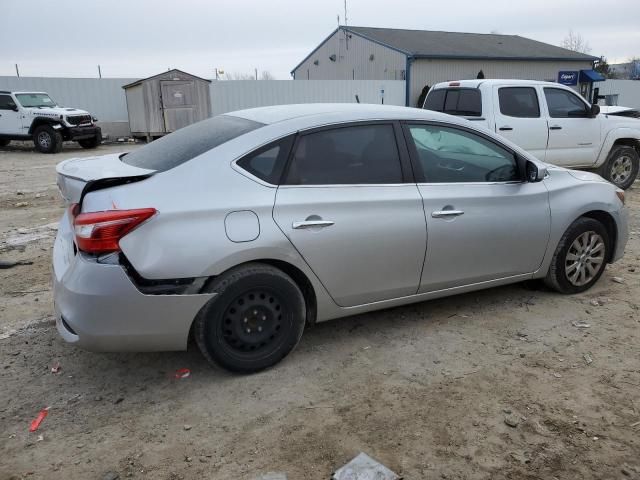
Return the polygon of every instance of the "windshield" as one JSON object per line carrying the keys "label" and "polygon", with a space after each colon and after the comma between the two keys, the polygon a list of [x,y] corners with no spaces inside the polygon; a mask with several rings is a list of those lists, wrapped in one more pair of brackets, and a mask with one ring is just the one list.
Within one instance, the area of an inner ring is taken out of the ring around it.
{"label": "windshield", "polygon": [[15,95],[17,99],[22,106],[26,108],[31,107],[54,107],[58,105],[45,93],[22,93]]}

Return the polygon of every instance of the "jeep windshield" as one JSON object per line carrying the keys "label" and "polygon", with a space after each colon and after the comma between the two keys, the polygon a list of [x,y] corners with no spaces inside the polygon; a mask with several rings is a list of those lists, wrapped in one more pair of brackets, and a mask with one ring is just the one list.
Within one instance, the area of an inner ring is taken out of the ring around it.
{"label": "jeep windshield", "polygon": [[22,93],[15,95],[17,99],[22,106],[26,108],[49,107],[53,107],[57,106],[55,102],[45,93]]}

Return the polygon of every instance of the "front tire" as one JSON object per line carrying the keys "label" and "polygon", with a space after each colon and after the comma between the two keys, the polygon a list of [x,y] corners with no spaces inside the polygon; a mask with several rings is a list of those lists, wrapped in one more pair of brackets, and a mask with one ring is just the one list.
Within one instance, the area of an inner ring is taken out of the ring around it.
{"label": "front tire", "polygon": [[293,350],[301,338],[306,320],[305,300],[301,290],[291,278],[280,270],[266,264],[252,263],[235,268],[216,278],[206,290],[217,294],[200,311],[194,322],[194,338],[206,359],[233,372],[246,373],[256,372],[275,365]]}
{"label": "front tire", "polygon": [[9,145],[11,140],[7,139],[0,139],[0,147],[5,147]]}
{"label": "front tire", "polygon": [[50,126],[48,125],[41,125],[36,128],[33,134],[33,139],[36,150],[42,153],[57,153],[62,150],[63,140],[62,135]]}
{"label": "front tire", "polygon": [[626,190],[633,184],[638,174],[640,166],[640,157],[636,149],[630,146],[622,145],[616,145],[611,150],[604,165],[599,170],[599,174],[604,178],[620,188]]}
{"label": "front tire", "polygon": [[603,224],[593,218],[581,217],[571,224],[561,239],[555,251],[545,282],[548,286],[563,294],[571,294],[584,292],[593,286],[604,272],[611,247],[611,240],[607,231]]}
{"label": "front tire", "polygon": [[78,143],[82,148],[87,149],[93,149],[98,147],[100,143],[100,139],[97,135],[96,136],[85,139],[78,140]]}

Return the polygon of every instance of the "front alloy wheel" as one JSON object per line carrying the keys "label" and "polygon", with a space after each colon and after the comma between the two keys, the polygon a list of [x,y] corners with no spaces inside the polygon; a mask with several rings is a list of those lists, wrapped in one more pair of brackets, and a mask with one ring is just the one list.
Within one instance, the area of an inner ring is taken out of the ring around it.
{"label": "front alloy wheel", "polygon": [[611,150],[604,165],[602,165],[598,171],[600,175],[621,189],[627,189],[632,186],[638,174],[640,167],[640,156],[638,152],[634,147],[626,145],[615,145]]}
{"label": "front alloy wheel", "polygon": [[604,239],[597,233],[593,231],[587,231],[578,236],[571,245],[566,256],[565,265],[565,272],[568,279],[573,285],[580,287],[590,282],[599,272],[604,261],[605,245]]}

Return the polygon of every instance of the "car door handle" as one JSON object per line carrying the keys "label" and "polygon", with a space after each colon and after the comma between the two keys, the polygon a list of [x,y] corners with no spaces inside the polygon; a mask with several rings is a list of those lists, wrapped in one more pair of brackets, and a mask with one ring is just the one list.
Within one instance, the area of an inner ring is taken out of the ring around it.
{"label": "car door handle", "polygon": [[504,126],[499,128],[500,131],[512,131],[513,129],[512,127],[508,126]]}
{"label": "car door handle", "polygon": [[549,127],[550,130],[561,130],[562,128],[562,127],[558,125],[554,125]]}
{"label": "car door handle", "polygon": [[334,225],[335,222],[326,220],[307,220],[303,221],[292,222],[292,229],[303,229],[317,227],[326,227]]}
{"label": "car door handle", "polygon": [[456,210],[445,210],[441,211],[433,211],[431,215],[434,218],[443,218],[454,217],[459,216],[464,214],[464,211]]}

